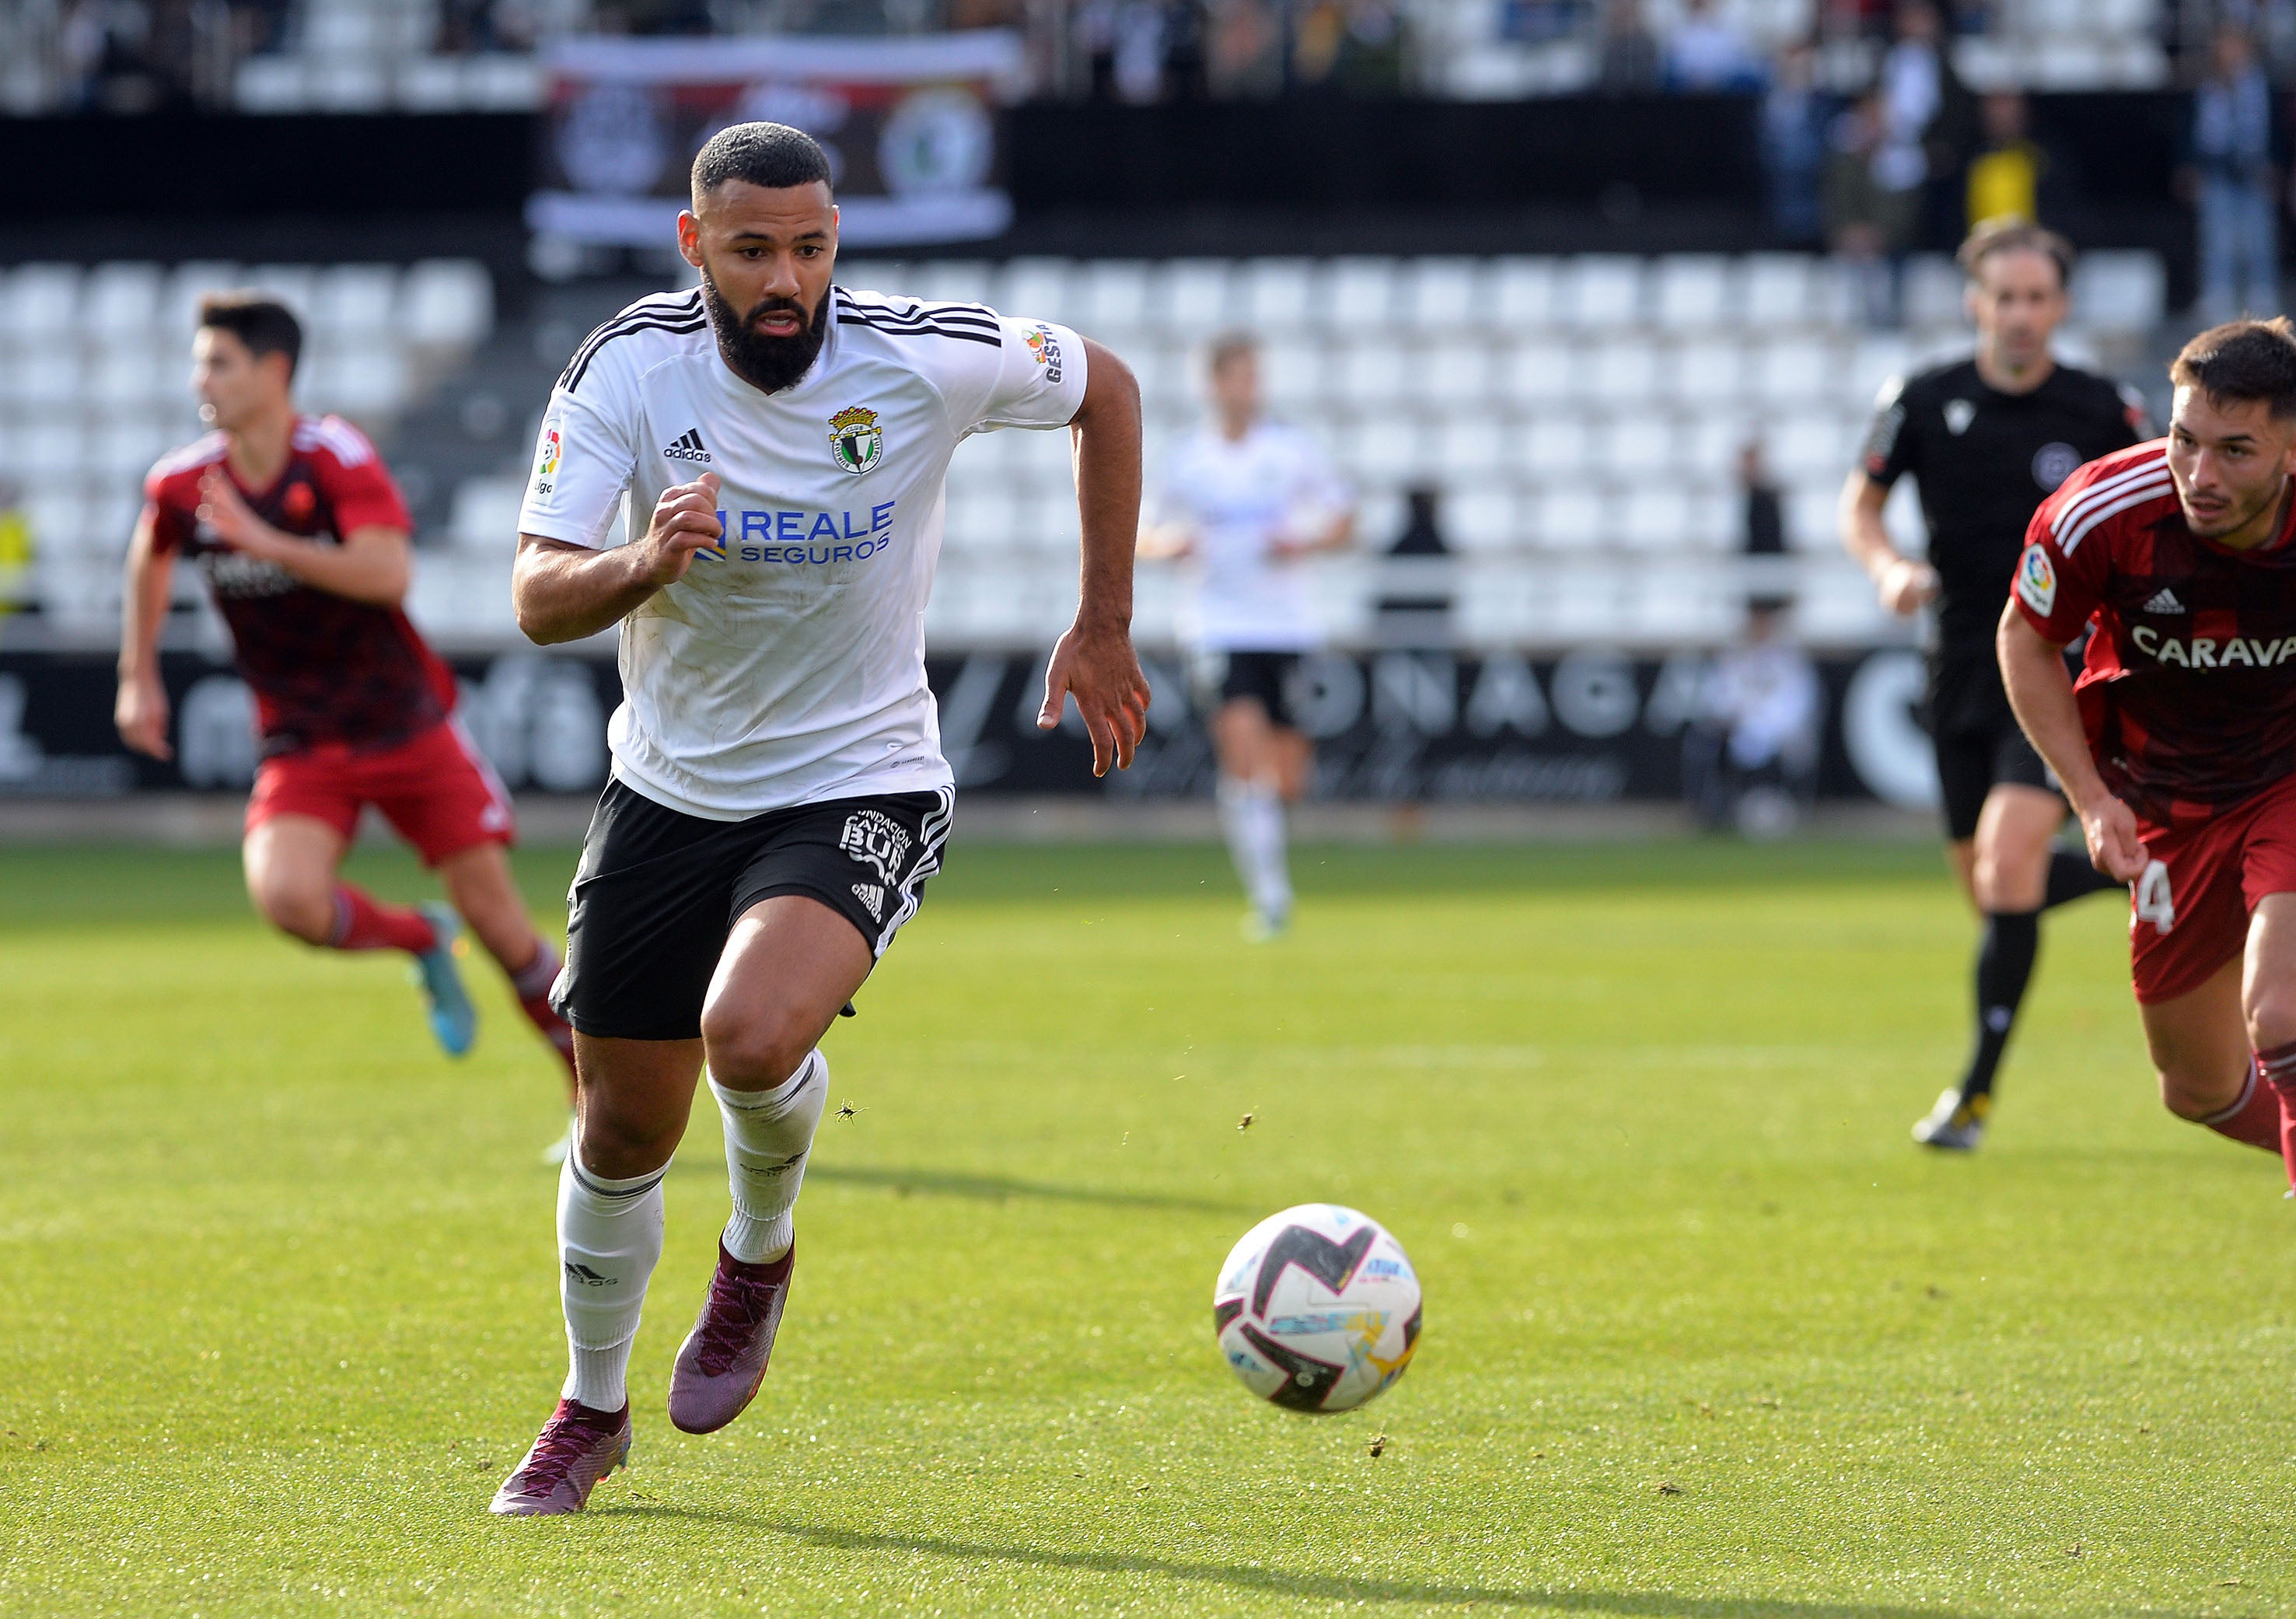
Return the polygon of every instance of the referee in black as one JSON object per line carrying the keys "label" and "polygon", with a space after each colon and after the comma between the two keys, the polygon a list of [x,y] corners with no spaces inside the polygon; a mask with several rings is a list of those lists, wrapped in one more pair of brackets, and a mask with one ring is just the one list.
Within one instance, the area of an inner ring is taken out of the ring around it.
{"label": "referee in black", "polygon": [[[2068,313],[2071,248],[2061,236],[2019,219],[1982,222],[1960,249],[1968,308],[1978,331],[1974,356],[1884,386],[1861,465],[1848,477],[1840,512],[1842,544],[1873,577],[1882,605],[1899,616],[1935,606],[1926,700],[1953,868],[1985,925],[1976,962],[1974,1048],[1963,1077],[1914,1128],[1914,1139],[1931,1147],[1967,1151],[1979,1146],[1990,1105],[1994,1077],[2037,957],[2040,911],[2117,884],[2093,870],[2085,854],[2054,848],[2068,808],[2046,765],[2026,740],[2006,701],[1993,642],[2030,520],[2039,504],[2082,464],[2138,442],[2148,431],[2142,399],[2109,379],[2055,362],[2050,339]],[[1916,480],[1928,536],[1927,561],[1899,555],[1885,534],[1881,514],[1892,485],[1908,473]]]}

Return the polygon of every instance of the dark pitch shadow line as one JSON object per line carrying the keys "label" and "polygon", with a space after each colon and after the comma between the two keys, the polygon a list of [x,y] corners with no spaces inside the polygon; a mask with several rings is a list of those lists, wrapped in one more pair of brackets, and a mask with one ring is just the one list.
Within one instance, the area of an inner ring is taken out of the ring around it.
{"label": "dark pitch shadow line", "polygon": [[[995,1176],[962,1174],[938,1171],[831,1164],[814,1162],[808,1165],[807,1180],[877,1188],[914,1194],[955,1197],[997,1203],[1025,1198],[1099,1205],[1233,1214],[1245,1209],[1241,1204],[1171,1195],[1090,1189]],[[720,1163],[699,1156],[677,1161],[677,1167],[722,1176]]]}
{"label": "dark pitch shadow line", "polygon": [[1294,1574],[1278,1570],[1151,1557],[1055,1551],[927,1537],[846,1530],[712,1509],[634,1504],[593,1510],[593,1517],[649,1516],[694,1520],[773,1533],[828,1549],[912,1553],[1110,1574],[1144,1574],[1211,1582],[1277,1596],[1389,1603],[1447,1604],[1479,1603],[1561,1612],[1687,1619],[1976,1619],[1965,1610],[1940,1607],[1685,1597],[1660,1591],[1593,1591],[1572,1590],[1513,1590],[1393,1580]]}

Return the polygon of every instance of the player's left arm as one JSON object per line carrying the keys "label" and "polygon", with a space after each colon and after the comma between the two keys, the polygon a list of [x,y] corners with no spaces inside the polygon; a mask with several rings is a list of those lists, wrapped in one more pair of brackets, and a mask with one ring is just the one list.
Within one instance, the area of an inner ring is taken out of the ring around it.
{"label": "player's left arm", "polygon": [[1270,548],[1275,556],[1287,560],[1345,549],[1353,539],[1355,521],[1352,494],[1324,458],[1318,446],[1302,469],[1295,494],[1298,505],[1305,508],[1312,520],[1298,525],[1289,524],[1275,538]]}
{"label": "player's left arm", "polygon": [[211,469],[201,481],[199,518],[217,539],[235,551],[273,563],[308,586],[353,600],[382,606],[397,606],[404,600],[411,576],[410,541],[406,530],[378,523],[353,526],[334,546],[284,532],[262,520],[222,473]]}
{"label": "player's left arm", "polygon": [[1095,776],[1129,766],[1144,733],[1151,692],[1131,643],[1130,627],[1142,486],[1142,414],[1138,384],[1127,366],[1106,348],[1087,339],[1083,341],[1086,372],[1083,398],[1070,422],[1081,529],[1081,587],[1077,618],[1057,644],[1047,666],[1046,694],[1037,723],[1046,730],[1058,726],[1066,699],[1073,698],[1092,739]]}

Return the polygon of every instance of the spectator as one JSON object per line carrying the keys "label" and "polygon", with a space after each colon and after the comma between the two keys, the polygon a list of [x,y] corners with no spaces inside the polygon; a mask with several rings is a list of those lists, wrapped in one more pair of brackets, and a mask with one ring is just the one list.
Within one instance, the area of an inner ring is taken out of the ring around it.
{"label": "spectator", "polygon": [[2214,36],[2210,73],[2194,92],[2187,181],[2198,209],[2202,320],[2214,325],[2241,313],[2267,318],[2280,308],[2272,93],[2246,32],[2226,26]]}
{"label": "spectator", "polygon": [[1972,96],[1956,71],[1944,44],[1942,18],[1932,0],[1901,0],[1895,15],[1896,39],[1883,57],[1881,76],[1885,139],[1876,160],[1877,177],[1889,189],[1915,191],[1925,201],[1928,218],[1916,215],[1913,231],[1959,242],[1961,197],[1952,194],[1972,142],[1974,114]]}
{"label": "spectator", "polygon": [[1996,91],[1983,97],[1979,108],[1982,144],[1969,166],[1965,188],[1967,228],[1973,229],[1982,221],[2013,217],[2037,223],[2042,221],[2041,191],[2052,167],[2049,156],[2028,134],[2026,98],[2016,91]]}
{"label": "spectator", "polygon": [[1207,52],[1207,76],[1211,95],[1227,99],[1274,95],[1282,88],[1283,70],[1281,25],[1267,0],[1224,0],[1212,11]]}
{"label": "spectator", "polygon": [[1882,328],[1896,325],[1898,271],[1918,220],[1920,191],[1902,184],[1903,164],[1892,168],[1889,155],[1904,150],[1889,143],[1882,94],[1876,90],[1868,92],[1835,120],[1824,184],[1824,220],[1827,242],[1849,274],[1858,298],[1861,316],[1868,325]]}
{"label": "spectator", "polygon": [[1825,160],[1830,103],[1816,87],[1816,53],[1811,43],[1797,42],[1781,53],[1760,110],[1759,139],[1773,229],[1782,242],[1797,245],[1816,243],[1824,236],[1818,191]]}
{"label": "spectator", "polygon": [[1739,465],[1740,481],[1745,495],[1742,542],[1743,553],[1749,556],[1778,556],[1787,552],[1782,497],[1775,480],[1768,474],[1760,441],[1750,440],[1742,448]]}
{"label": "spectator", "polygon": [[1396,0],[1352,0],[1334,70],[1333,78],[1340,89],[1352,95],[1371,96],[1400,95],[1403,88],[1406,27]]}
{"label": "spectator", "polygon": [[1684,15],[1668,37],[1664,50],[1664,82],[1667,88],[1678,93],[1746,92],[1760,89],[1763,77],[1759,61],[1743,33],[1715,13],[1713,0],[1687,0]]}
{"label": "spectator", "polygon": [[[1439,646],[1448,645],[1453,604],[1447,564],[1422,563],[1403,589],[1382,592],[1375,605],[1379,636],[1384,645]],[[1442,534],[1438,489],[1420,484],[1406,489],[1406,524],[1386,553],[1393,558],[1448,558],[1452,553]]]}
{"label": "spectator", "polygon": [[1702,824],[1712,830],[1733,825],[1748,838],[1771,840],[1791,834],[1815,797],[1823,693],[1815,667],[1788,634],[1789,597],[1759,595],[1748,602],[1744,640],[1717,656],[1703,682],[1699,717],[1685,735],[1685,784]]}
{"label": "spectator", "polygon": [[1660,62],[1658,45],[1644,23],[1641,0],[1606,0],[1597,67],[1597,83],[1602,90],[1615,94],[1641,92],[1654,89],[1660,81]]}

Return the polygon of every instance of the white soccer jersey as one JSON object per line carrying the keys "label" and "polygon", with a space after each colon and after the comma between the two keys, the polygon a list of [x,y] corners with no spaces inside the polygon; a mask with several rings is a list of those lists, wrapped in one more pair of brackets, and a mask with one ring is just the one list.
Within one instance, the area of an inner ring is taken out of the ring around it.
{"label": "white soccer jersey", "polygon": [[595,548],[610,544],[614,518],[627,498],[629,534],[642,537],[662,490],[710,471],[719,476],[723,541],[622,621],[619,661],[625,694],[609,726],[615,773],[635,790],[683,813],[725,821],[830,798],[951,787],[924,668],[923,619],[943,530],[945,472],[955,447],[970,433],[1002,427],[1057,428],[1070,422],[1084,396],[1083,343],[1062,326],[1005,318],[977,305],[930,304],[838,287],[821,355],[796,387],[768,396],[737,376],[720,358],[699,290],[643,299],[591,333],[562,375],[547,409],[520,523],[522,532]]}
{"label": "white soccer jersey", "polygon": [[1270,552],[1274,542],[1305,515],[1324,523],[1348,506],[1349,494],[1316,440],[1300,429],[1265,421],[1255,423],[1241,440],[1229,440],[1212,426],[1201,429],[1177,446],[1161,482],[1160,516],[1193,529],[1196,547],[1190,564],[1195,586],[1189,628],[1199,645],[1216,650],[1301,650],[1321,642],[1307,571],[1295,560],[1278,560]]}

